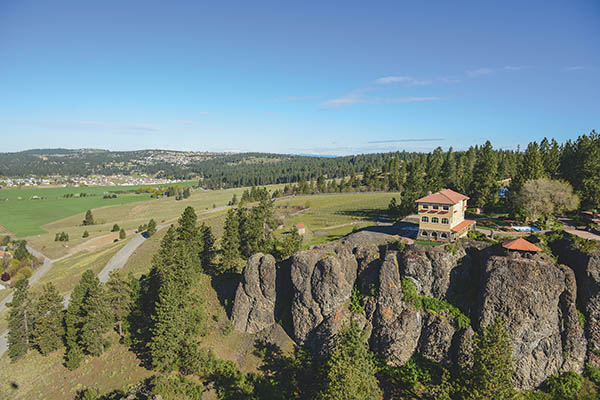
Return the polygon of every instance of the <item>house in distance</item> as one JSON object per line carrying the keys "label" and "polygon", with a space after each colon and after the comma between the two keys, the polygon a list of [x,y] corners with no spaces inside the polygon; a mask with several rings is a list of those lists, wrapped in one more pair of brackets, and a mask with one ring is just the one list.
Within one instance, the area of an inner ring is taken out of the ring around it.
{"label": "house in distance", "polygon": [[469,197],[449,189],[443,189],[439,191],[416,200],[418,206],[419,224],[418,239],[445,241],[451,242],[466,235],[469,230],[473,229],[476,221],[464,219],[464,215],[467,208],[467,201]]}

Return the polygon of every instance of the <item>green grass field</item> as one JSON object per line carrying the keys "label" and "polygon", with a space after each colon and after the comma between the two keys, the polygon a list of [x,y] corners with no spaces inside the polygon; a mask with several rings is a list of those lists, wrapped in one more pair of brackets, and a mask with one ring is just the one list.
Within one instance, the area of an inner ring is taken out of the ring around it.
{"label": "green grass field", "polygon": [[[282,231],[290,231],[295,224],[302,223],[307,229],[303,243],[305,247],[316,244],[320,244],[339,239],[356,229],[375,224],[386,210],[391,198],[398,195],[398,193],[380,192],[372,193],[350,193],[311,195],[305,195],[279,199],[276,203],[277,209],[277,215],[284,217],[284,226]],[[306,210],[297,211],[293,206],[308,206]]]}
{"label": "green grass field", "polygon": [[[46,233],[43,226],[55,221],[85,212],[86,210],[109,206],[122,205],[129,203],[152,200],[149,194],[138,194],[130,193],[120,194],[114,199],[104,199],[102,194],[106,192],[125,190],[126,191],[137,189],[142,186],[109,186],[105,187],[24,188],[20,189],[0,189],[0,225],[17,236],[22,237]],[[94,194],[97,196],[64,198],[64,194],[77,194],[83,192],[90,194]],[[33,201],[32,196],[37,196],[41,198]]]}

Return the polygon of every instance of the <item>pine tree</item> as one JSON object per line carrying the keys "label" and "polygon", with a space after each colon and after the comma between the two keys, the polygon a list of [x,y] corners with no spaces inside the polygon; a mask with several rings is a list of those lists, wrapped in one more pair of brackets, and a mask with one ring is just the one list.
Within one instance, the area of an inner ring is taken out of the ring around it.
{"label": "pine tree", "polygon": [[63,298],[51,282],[43,287],[41,295],[37,299],[35,303],[35,322],[33,326],[33,342],[37,347],[41,354],[45,355],[58,349],[62,343],[62,337],[64,333],[63,320]]}
{"label": "pine tree", "polygon": [[121,240],[126,238],[126,233],[124,229],[125,228],[121,228],[119,232],[119,237]]}
{"label": "pine tree", "polygon": [[490,326],[483,328],[481,332],[475,335],[473,343],[473,365],[471,371],[470,393],[469,398],[474,400],[487,399],[513,399],[515,392],[511,381],[513,373],[512,360],[512,352],[509,338],[504,325],[502,321],[498,319]]}
{"label": "pine tree", "polygon": [[85,217],[85,218],[83,221],[83,225],[94,225],[94,218],[91,210],[87,210]]}
{"label": "pine tree", "polygon": [[187,315],[184,305],[184,301],[189,287],[190,277],[186,275],[191,258],[186,252],[184,246],[179,245],[175,251],[169,267],[169,273],[163,276],[161,280],[154,312],[152,316],[153,324],[151,331],[152,336],[148,346],[151,356],[153,367],[162,371],[173,371],[179,364],[179,348],[186,338],[186,321]]}
{"label": "pine tree", "polygon": [[428,155],[427,161],[426,176],[427,174],[426,181],[427,189],[433,192],[439,191],[442,187],[443,183],[442,178],[442,167],[444,160],[443,153],[441,147],[437,147],[433,152]]}
{"label": "pine tree", "polygon": [[104,334],[111,328],[111,312],[104,288],[101,285],[97,277],[94,275],[82,304],[81,308],[82,320],[80,335],[80,342],[83,349],[88,353],[95,356],[99,356],[104,351]]}
{"label": "pine tree", "polygon": [[484,146],[480,149],[474,169],[474,173],[472,185],[471,195],[474,207],[484,207],[496,204],[498,194],[497,173],[497,163],[496,154],[493,149],[491,144],[488,140]]}
{"label": "pine tree", "polygon": [[116,322],[118,331],[120,338],[124,336],[123,324],[127,317],[131,311],[133,305],[132,290],[129,281],[123,279],[120,271],[111,271],[109,279],[106,285],[106,293],[108,305]]}
{"label": "pine tree", "polygon": [[370,352],[364,334],[356,323],[352,322],[350,326],[342,330],[337,336],[338,344],[327,362],[326,368],[327,372],[326,387],[321,396],[322,400],[378,400],[382,394],[375,375],[377,371],[374,356]]}
{"label": "pine tree", "polygon": [[31,347],[32,328],[34,323],[34,310],[29,291],[29,287],[28,280],[22,279],[16,283],[14,295],[12,301],[6,305],[9,307],[8,318],[8,353],[12,362],[16,361],[25,356]]}
{"label": "pine tree", "polygon": [[285,236],[282,242],[282,248],[281,253],[283,258],[287,258],[291,256],[300,250],[302,243],[302,237],[299,233],[297,227],[294,226],[293,230],[286,235]]}
{"label": "pine tree", "polygon": [[444,162],[442,166],[442,175],[443,181],[445,186],[456,189],[457,171],[457,165],[455,156],[453,152],[453,148],[451,146],[445,156]]}
{"label": "pine tree", "polygon": [[235,210],[230,209],[227,214],[224,226],[224,231],[221,243],[222,256],[221,258],[222,272],[235,270],[241,257],[240,248],[239,225],[238,214]]}
{"label": "pine tree", "polygon": [[201,261],[202,267],[204,271],[212,271],[214,268],[215,248],[215,244],[216,240],[212,233],[212,229],[208,225],[202,224],[200,228],[200,233],[202,237],[202,244]]}
{"label": "pine tree", "polygon": [[149,237],[153,236],[156,232],[156,223],[154,219],[151,219],[148,223],[147,229],[146,232],[148,237]]}
{"label": "pine tree", "polygon": [[83,305],[90,289],[96,284],[97,278],[92,270],[86,270],[83,274],[79,282],[72,291],[69,304],[65,314],[65,339],[67,350],[65,364],[70,371],[78,368],[83,358],[83,350],[80,345],[81,329],[83,324],[84,316]]}

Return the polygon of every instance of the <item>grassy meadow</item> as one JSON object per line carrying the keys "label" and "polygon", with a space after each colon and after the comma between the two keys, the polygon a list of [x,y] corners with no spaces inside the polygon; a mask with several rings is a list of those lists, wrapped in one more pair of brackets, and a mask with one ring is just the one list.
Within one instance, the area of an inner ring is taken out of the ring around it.
{"label": "grassy meadow", "polygon": [[[24,237],[46,233],[48,231],[42,226],[58,220],[83,213],[89,209],[111,206],[117,206],[135,202],[152,200],[148,193],[141,194],[129,193],[117,194],[117,198],[109,199],[104,199],[102,194],[123,191],[131,191],[143,186],[107,186],[105,187],[71,187],[49,188],[40,187],[30,188],[0,189],[0,224],[4,229],[19,237]],[[64,198],[65,194],[78,194],[85,193],[94,196]],[[40,198],[34,200],[34,195]]]}

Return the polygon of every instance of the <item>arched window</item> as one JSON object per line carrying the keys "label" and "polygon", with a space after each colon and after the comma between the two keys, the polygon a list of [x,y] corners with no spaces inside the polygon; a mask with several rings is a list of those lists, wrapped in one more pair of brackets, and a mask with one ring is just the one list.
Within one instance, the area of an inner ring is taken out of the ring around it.
{"label": "arched window", "polygon": [[426,231],[422,231],[422,236],[428,236],[428,233]]}
{"label": "arched window", "polygon": [[431,219],[431,223],[437,223],[435,224],[439,223],[439,218],[437,217],[432,217]]}
{"label": "arched window", "polygon": [[425,223],[429,222],[429,218],[427,216],[423,216],[422,218],[422,222],[426,222]]}
{"label": "arched window", "polygon": [[442,218],[442,224],[448,224],[449,222],[448,218]]}
{"label": "arched window", "polygon": [[447,238],[447,234],[445,233],[441,233],[441,237],[445,239]]}

